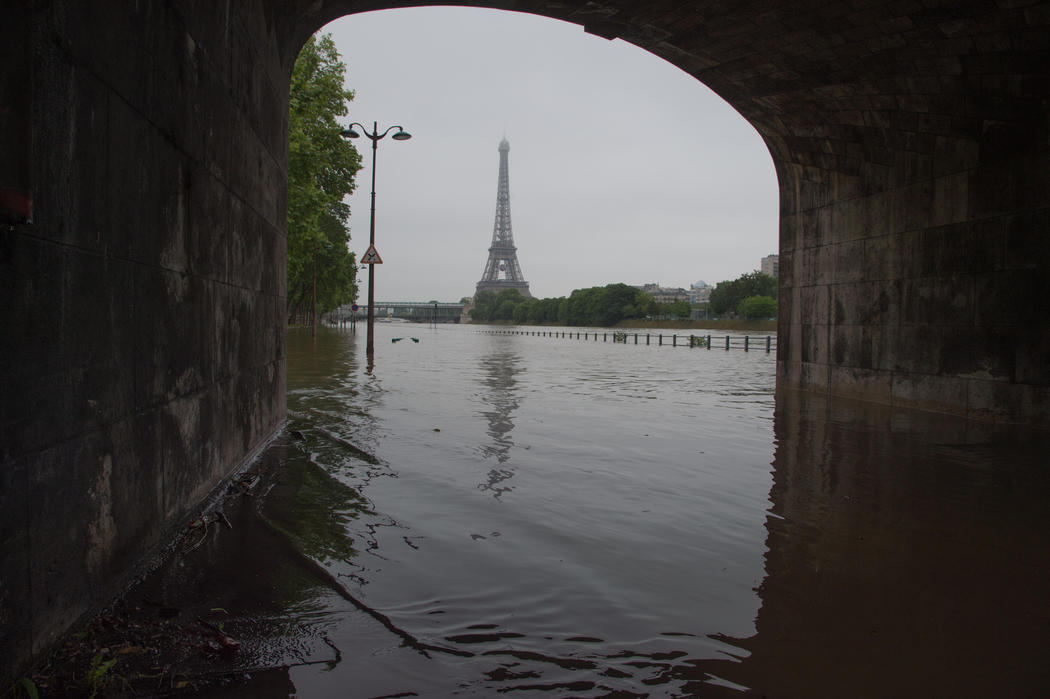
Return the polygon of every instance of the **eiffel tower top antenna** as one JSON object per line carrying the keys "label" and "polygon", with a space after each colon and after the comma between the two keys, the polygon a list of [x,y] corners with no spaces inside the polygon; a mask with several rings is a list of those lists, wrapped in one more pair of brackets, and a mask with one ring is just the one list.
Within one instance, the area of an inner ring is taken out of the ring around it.
{"label": "eiffel tower top antenna", "polygon": [[525,297],[531,297],[528,282],[524,280],[517,257],[513,238],[510,209],[508,156],[510,147],[505,135],[497,147],[500,154],[496,212],[492,240],[489,250],[489,255],[482,278],[477,284],[476,293],[482,291],[492,291],[498,293],[504,289],[515,288]]}

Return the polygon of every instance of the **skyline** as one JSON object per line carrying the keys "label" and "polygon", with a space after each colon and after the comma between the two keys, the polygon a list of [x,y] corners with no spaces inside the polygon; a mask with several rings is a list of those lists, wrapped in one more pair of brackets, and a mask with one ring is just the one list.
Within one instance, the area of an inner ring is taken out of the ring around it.
{"label": "skyline", "polygon": [[[678,68],[626,42],[596,37],[569,23],[509,11],[427,7],[363,13],[337,20],[320,31],[331,33],[347,70],[347,87],[356,93],[346,121],[402,127],[414,137],[402,143],[384,139],[378,146],[376,180],[376,248],[384,262],[376,271],[376,299],[453,301],[472,294],[488,257],[495,211],[500,139],[509,140],[510,210],[519,263],[535,297],[567,296],[574,289],[619,282],[684,287],[701,279],[713,285],[759,268],[761,257],[778,252],[779,197],[771,158],[758,133],[723,100]],[[351,247],[360,257],[367,247],[371,166],[370,144],[360,144],[364,164],[351,197]]]}

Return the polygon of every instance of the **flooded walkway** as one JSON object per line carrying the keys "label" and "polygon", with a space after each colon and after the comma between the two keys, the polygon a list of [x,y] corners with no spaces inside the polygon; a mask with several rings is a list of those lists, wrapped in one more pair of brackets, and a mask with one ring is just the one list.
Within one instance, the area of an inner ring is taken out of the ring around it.
{"label": "flooded walkway", "polygon": [[818,697],[1041,696],[1050,683],[1044,651],[1050,646],[1050,532],[1044,435],[930,415],[772,390],[772,358],[757,356],[583,343],[568,351],[540,338],[485,336],[453,328],[420,333],[420,342],[387,344],[369,366],[351,334],[289,335],[289,426],[206,516],[182,532],[170,556],[111,609],[75,633],[63,654],[34,676],[44,695],[101,695],[290,696],[723,696]]}

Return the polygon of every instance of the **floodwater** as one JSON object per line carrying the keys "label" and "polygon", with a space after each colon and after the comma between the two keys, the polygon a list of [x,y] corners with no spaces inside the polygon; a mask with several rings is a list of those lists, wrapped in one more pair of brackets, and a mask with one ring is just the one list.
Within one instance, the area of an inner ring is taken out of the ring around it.
{"label": "floodwater", "polygon": [[241,695],[353,696],[724,697],[1044,696],[1050,687],[1050,525],[1050,478],[1043,435],[990,429],[962,421],[784,392],[775,396],[775,356],[764,351],[701,349],[489,333],[485,327],[377,323],[374,364],[364,356],[364,332],[326,328],[288,333],[288,405],[291,427],[305,439],[283,438],[272,450],[280,455],[257,506],[260,517],[306,564],[269,570],[262,592],[225,603],[250,616],[253,605],[282,620],[286,639],[245,648],[245,666],[290,666],[255,674]]}

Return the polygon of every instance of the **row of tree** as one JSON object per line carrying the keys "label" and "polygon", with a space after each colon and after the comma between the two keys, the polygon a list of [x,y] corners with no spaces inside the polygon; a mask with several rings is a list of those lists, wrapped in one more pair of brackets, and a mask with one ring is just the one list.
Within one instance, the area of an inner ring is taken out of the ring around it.
{"label": "row of tree", "polygon": [[540,299],[523,297],[516,289],[507,289],[500,292],[481,291],[474,297],[474,308],[470,311],[471,319],[478,322],[507,321],[523,324],[557,323],[568,326],[611,326],[625,319],[653,317],[689,318],[690,306],[684,301],[667,304],[657,303],[650,294],[622,283],[603,286],[574,290],[570,296]]}
{"label": "row of tree", "polygon": [[777,313],[778,284],[776,278],[758,271],[741,275],[737,280],[719,282],[711,293],[708,310],[711,316],[723,316],[733,313],[747,319],[775,317]]}
{"label": "row of tree", "polygon": [[[523,297],[516,289],[507,289],[500,292],[482,291],[476,294],[470,316],[475,322],[510,321],[520,324],[555,323],[568,326],[612,326],[623,320],[639,318],[666,318],[689,319],[691,310],[690,304],[683,300],[667,304],[657,303],[652,295],[629,285],[620,283],[574,290],[570,296],[540,299]],[[749,319],[776,317],[777,311],[777,279],[756,271],[742,275],[737,280],[718,282],[710,297],[708,309],[712,316],[736,315]]]}
{"label": "row of tree", "polygon": [[350,209],[343,199],[355,189],[355,177],[361,166],[361,157],[355,148],[340,135],[343,129],[339,119],[348,113],[347,105],[355,95],[344,88],[345,67],[330,35],[310,38],[299,55],[293,69],[289,95],[289,143],[287,221],[287,309],[289,318],[312,311],[315,285],[317,312],[322,314],[356,298],[356,259],[348,247]]}

